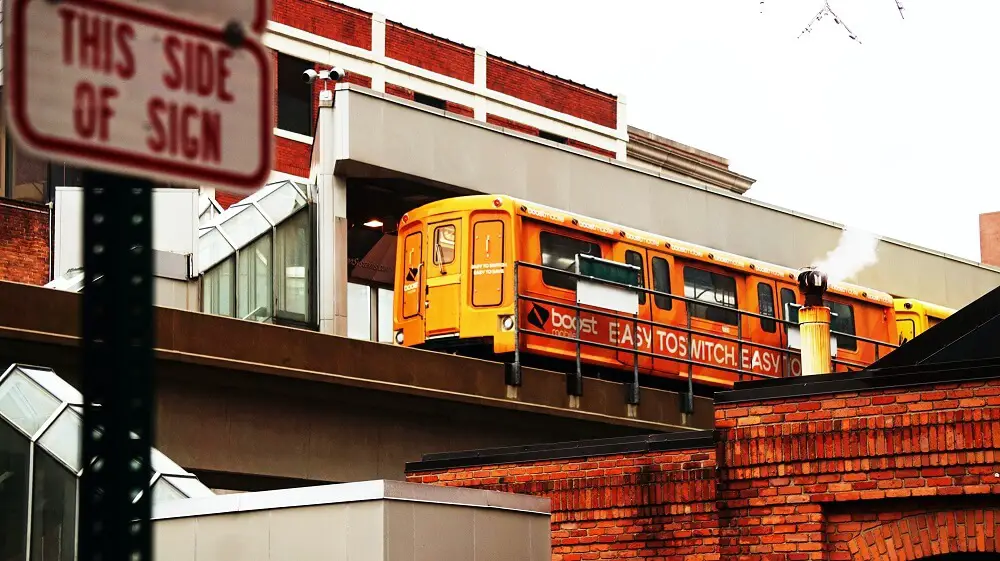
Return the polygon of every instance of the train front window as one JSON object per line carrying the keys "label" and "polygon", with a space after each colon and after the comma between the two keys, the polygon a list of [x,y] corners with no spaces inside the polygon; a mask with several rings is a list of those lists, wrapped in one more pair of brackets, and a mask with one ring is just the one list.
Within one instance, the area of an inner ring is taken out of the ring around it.
{"label": "train front window", "polygon": [[830,330],[839,333],[835,334],[838,349],[853,351],[857,351],[857,339],[851,336],[856,335],[855,328],[855,324],[852,306],[838,302],[824,300],[824,304],[831,309],[831,319]]}
{"label": "train front window", "polygon": [[[639,286],[644,288],[644,274],[643,257],[638,252],[631,250],[627,250],[625,254],[625,263],[631,265],[638,267],[640,269],[639,274]],[[645,305],[646,301],[646,292],[639,292],[639,305]]]}
{"label": "train front window", "polygon": [[[715,306],[689,303],[689,312],[692,317],[733,325],[738,325],[736,282],[732,277],[690,267],[684,267],[685,297],[715,304]],[[722,307],[734,309],[727,310]]]}
{"label": "train front window", "polygon": [[782,288],[780,291],[782,308],[783,308],[785,316],[785,320],[794,324],[798,324],[798,308],[794,291],[788,288]]}
{"label": "train front window", "polygon": [[455,240],[456,227],[453,225],[444,225],[436,228],[434,234],[434,242],[433,263],[437,265],[445,265],[454,262],[456,253]]}
{"label": "train front window", "polygon": [[[660,257],[653,257],[651,266],[653,287],[655,291],[669,294],[671,292],[670,283],[669,261]],[[653,299],[656,307],[662,310],[671,310],[672,306],[672,298],[662,295],[656,294]]]}
{"label": "train front window", "polygon": [[[601,249],[598,244],[542,231],[539,235],[542,265],[551,268],[571,272],[575,270],[576,254],[585,254],[600,258],[602,256]],[[542,279],[545,285],[576,291],[576,281],[575,277],[548,270],[542,270]]]}
{"label": "train front window", "polygon": [[[762,282],[757,284],[758,302],[758,308],[761,315],[776,317],[774,305],[774,295],[771,285]],[[769,333],[774,333],[776,330],[776,321],[760,318],[760,325],[762,330]]]}

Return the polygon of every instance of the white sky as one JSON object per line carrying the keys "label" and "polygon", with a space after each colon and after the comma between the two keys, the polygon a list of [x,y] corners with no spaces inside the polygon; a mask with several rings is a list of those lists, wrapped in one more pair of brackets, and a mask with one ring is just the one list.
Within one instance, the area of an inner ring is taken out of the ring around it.
{"label": "white sky", "polygon": [[812,34],[796,38],[822,6],[822,0],[765,0],[762,14],[759,0],[620,0],[613,2],[554,0],[510,0],[476,3],[465,0],[346,0],[346,4],[381,13],[390,19],[625,97],[629,124],[731,159],[731,169],[758,180],[747,196],[972,260],[979,260],[978,213],[1000,210],[1000,195],[993,172],[1000,142],[1000,80],[996,79],[1000,37],[995,31],[1000,12],[998,0],[903,0],[905,19],[901,18],[893,0],[831,0],[831,7],[863,41],[859,45],[828,17],[815,25]]}

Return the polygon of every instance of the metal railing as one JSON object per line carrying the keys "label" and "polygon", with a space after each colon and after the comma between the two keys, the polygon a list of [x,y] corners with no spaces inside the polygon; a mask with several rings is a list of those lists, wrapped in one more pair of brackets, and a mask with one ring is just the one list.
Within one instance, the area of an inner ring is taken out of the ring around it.
{"label": "metal railing", "polygon": [[[658,291],[645,287],[633,286],[534,263],[516,261],[514,265],[513,276],[515,294],[514,321],[515,343],[513,371],[507,382],[513,385],[520,385],[521,335],[531,335],[575,344],[576,372],[567,377],[567,393],[576,396],[582,395],[582,347],[590,347],[632,354],[633,378],[629,384],[628,403],[637,405],[639,401],[639,357],[687,366],[687,394],[686,412],[693,411],[693,371],[696,366],[737,375],[739,381],[780,377],[754,372],[752,361],[749,369],[745,368],[744,348],[769,350],[782,356],[782,376],[791,376],[792,356],[800,356],[801,352],[788,346],[788,327],[798,328],[799,324],[782,318],[739,309],[713,302]],[[579,305],[574,301],[561,301],[521,293],[521,268],[546,272],[611,286],[645,294],[650,306],[655,306],[655,298],[660,297],[685,304],[686,325],[669,324],[642,318],[638,315]],[[520,306],[523,301],[573,310],[574,316],[575,338],[523,327]],[[632,348],[581,339],[582,316],[584,312],[592,317],[597,316],[632,322]],[[651,335],[655,328],[684,333],[686,345],[683,357],[651,352],[654,348],[653,337],[649,337],[649,351],[639,349],[637,331],[639,325],[648,326]],[[716,308],[736,315],[736,336],[692,327],[690,304]],[[736,344],[736,368],[708,361],[691,360],[694,337]],[[774,332],[785,339],[785,348],[744,339],[744,318],[775,324]],[[838,339],[845,338],[874,345],[876,360],[881,357],[883,348],[895,349],[898,345],[857,335],[830,330],[830,334]],[[831,358],[833,370],[838,366],[861,369],[866,363]],[[779,330],[778,325],[784,326],[784,332]]]}

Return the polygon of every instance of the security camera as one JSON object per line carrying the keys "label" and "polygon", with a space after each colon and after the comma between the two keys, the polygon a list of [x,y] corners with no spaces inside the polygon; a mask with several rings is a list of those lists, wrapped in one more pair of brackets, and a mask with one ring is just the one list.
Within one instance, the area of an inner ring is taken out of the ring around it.
{"label": "security camera", "polygon": [[332,67],[328,72],[329,79],[334,81],[338,81],[343,80],[346,76],[346,71],[337,67]]}
{"label": "security camera", "polygon": [[337,67],[333,67],[328,70],[321,70],[317,72],[316,70],[310,69],[305,70],[302,75],[304,82],[312,84],[317,79],[325,81],[329,80],[336,81],[342,80],[346,75],[346,71]]}

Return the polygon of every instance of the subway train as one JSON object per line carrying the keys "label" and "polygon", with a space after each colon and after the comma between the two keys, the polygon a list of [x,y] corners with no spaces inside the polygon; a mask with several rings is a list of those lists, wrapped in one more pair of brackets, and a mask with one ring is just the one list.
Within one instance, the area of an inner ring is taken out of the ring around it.
{"label": "subway train", "polygon": [[[475,195],[444,199],[412,210],[399,219],[393,320],[395,343],[402,345],[603,376],[692,383],[715,389],[730,388],[735,381],[801,375],[797,313],[802,297],[796,278],[798,271],[505,196]],[[881,291],[842,282],[830,282],[822,299],[831,311],[832,370],[840,372],[861,369],[951,314],[952,310],[911,299],[896,299]]]}

